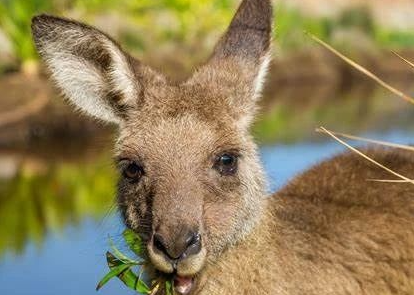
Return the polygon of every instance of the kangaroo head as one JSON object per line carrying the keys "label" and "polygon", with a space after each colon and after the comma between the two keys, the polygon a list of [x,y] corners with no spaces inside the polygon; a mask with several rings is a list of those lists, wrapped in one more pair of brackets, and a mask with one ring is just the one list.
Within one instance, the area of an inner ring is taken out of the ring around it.
{"label": "kangaroo head", "polygon": [[126,53],[109,37],[95,28],[73,21],[46,15],[34,17],[32,27],[35,43],[43,60],[50,70],[55,81],[69,101],[80,110],[96,118],[119,125],[119,134],[116,144],[116,157],[120,175],[118,187],[118,202],[126,224],[141,235],[146,241],[150,258],[157,269],[166,273],[176,272],[182,276],[193,276],[201,270],[206,261],[215,259],[227,247],[239,241],[248,233],[259,218],[264,197],[263,175],[256,148],[248,129],[253,116],[269,60],[272,11],[269,0],[244,0],[226,32],[215,47],[214,52],[206,64],[200,67],[189,79],[181,83],[171,83],[162,75],[139,62]]}

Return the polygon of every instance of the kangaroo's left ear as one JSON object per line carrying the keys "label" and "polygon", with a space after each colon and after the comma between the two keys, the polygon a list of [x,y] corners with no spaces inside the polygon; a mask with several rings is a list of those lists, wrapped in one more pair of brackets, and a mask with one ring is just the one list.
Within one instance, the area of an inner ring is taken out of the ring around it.
{"label": "kangaroo's left ear", "polygon": [[35,44],[42,59],[48,67],[57,85],[63,92],[70,102],[79,109],[96,118],[106,121],[121,123],[126,115],[128,109],[134,107],[139,104],[144,83],[156,76],[154,72],[134,59],[126,53],[108,36],[97,29],[87,25],[67,19],[46,15],[41,15],[33,18],[32,25],[32,31]]}
{"label": "kangaroo's left ear", "polygon": [[271,0],[243,0],[227,31],[217,44],[213,53],[207,64],[201,67],[190,80],[190,82],[197,83],[203,83],[204,85],[215,84],[221,89],[226,88],[237,97],[233,97],[232,105],[248,104],[252,105],[260,95],[265,77],[270,61],[270,51],[273,14]]}

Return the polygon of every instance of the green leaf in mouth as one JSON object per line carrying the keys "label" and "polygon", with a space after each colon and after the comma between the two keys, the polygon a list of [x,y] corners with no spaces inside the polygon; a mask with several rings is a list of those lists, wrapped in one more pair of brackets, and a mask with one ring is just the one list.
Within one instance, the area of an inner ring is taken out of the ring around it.
{"label": "green leaf in mouth", "polygon": [[133,266],[130,264],[122,264],[117,266],[116,266],[111,269],[98,284],[96,288],[96,290],[98,290],[108,282],[108,281],[114,277],[119,275],[125,271],[130,269]]}
{"label": "green leaf in mouth", "polygon": [[109,238],[109,240],[110,246],[113,252],[115,257],[122,261],[126,263],[137,264],[137,265],[141,263],[140,262],[136,260],[134,260],[130,258],[124,254],[116,247],[111,238]]}
{"label": "green leaf in mouth", "polygon": [[137,255],[143,258],[145,258],[142,256],[146,256],[146,250],[142,240],[141,237],[136,234],[136,233],[129,229],[127,229],[123,232],[123,236],[125,241],[131,250],[132,251]]}
{"label": "green leaf in mouth", "polygon": [[[107,263],[110,270],[98,284],[96,289],[98,290],[114,277],[118,277],[126,286],[140,294],[146,294],[153,295],[157,294],[164,284],[165,294],[168,295],[175,295],[174,288],[174,284],[172,278],[168,279],[162,276],[152,278],[151,288],[142,278],[150,263],[146,251],[146,249],[141,238],[134,232],[132,230],[126,229],[123,233],[124,240],[131,250],[138,256],[137,260],[130,258],[119,250],[115,245],[111,239],[108,240],[113,253],[107,251],[106,255]],[[137,275],[132,268],[138,266],[140,266],[139,274]]]}
{"label": "green leaf in mouth", "polygon": [[168,280],[166,281],[165,282],[165,291],[166,295],[175,295],[174,288],[172,281]]}
{"label": "green leaf in mouth", "polygon": [[[121,273],[116,276],[128,287],[141,293],[145,294],[149,293],[150,289],[149,288],[141,278],[141,277],[136,275],[132,270],[133,269],[128,269]],[[108,265],[110,269],[114,269],[114,268],[124,264],[124,262],[120,260],[111,253],[107,251],[107,259]]]}

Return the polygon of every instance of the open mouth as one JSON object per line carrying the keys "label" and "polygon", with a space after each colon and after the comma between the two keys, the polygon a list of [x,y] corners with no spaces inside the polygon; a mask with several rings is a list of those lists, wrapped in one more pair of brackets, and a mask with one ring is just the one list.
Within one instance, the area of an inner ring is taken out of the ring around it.
{"label": "open mouth", "polygon": [[177,293],[181,295],[185,295],[190,294],[195,284],[195,279],[192,277],[186,277],[180,276],[177,274],[175,275],[174,276],[174,289]]}
{"label": "open mouth", "polygon": [[187,255],[183,255],[178,259],[173,260],[165,254],[160,253],[160,251],[154,251],[153,247],[148,247],[149,256],[151,260],[152,265],[160,277],[164,278],[170,282],[170,288],[174,288],[174,293],[178,295],[188,295],[193,293],[196,287],[200,272],[203,269],[206,258],[206,252],[205,247],[196,254]]}
{"label": "open mouth", "polygon": [[[158,276],[172,283],[172,287],[174,290],[173,294],[180,295],[187,295],[191,293],[195,288],[196,282],[196,277],[179,275],[176,271],[172,274],[168,274],[161,272],[158,271]],[[167,294],[169,294],[168,291]]]}

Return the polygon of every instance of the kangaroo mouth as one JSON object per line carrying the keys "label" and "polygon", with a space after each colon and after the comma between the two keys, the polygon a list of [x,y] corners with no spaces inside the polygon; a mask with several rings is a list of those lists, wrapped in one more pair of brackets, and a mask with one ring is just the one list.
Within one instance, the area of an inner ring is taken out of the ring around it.
{"label": "kangaroo mouth", "polygon": [[158,276],[163,278],[167,281],[170,281],[173,285],[174,293],[172,294],[181,295],[188,295],[192,293],[196,288],[197,282],[197,276],[187,276],[179,275],[176,271],[173,273],[165,273],[158,271],[157,272]]}
{"label": "kangaroo mouth", "polygon": [[148,252],[152,265],[158,273],[160,275],[168,280],[172,281],[175,294],[180,295],[185,295],[192,294],[196,288],[198,279],[205,265],[207,252],[205,248],[203,248],[196,254],[184,255],[179,259],[172,260],[171,258],[157,250],[153,247],[151,242],[148,247]]}
{"label": "kangaroo mouth", "polygon": [[175,292],[181,295],[188,295],[192,291],[195,284],[195,279],[192,277],[187,277],[176,275],[174,277],[174,288]]}

